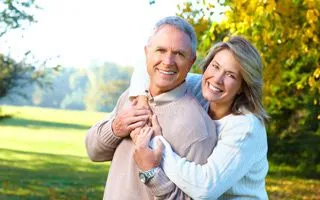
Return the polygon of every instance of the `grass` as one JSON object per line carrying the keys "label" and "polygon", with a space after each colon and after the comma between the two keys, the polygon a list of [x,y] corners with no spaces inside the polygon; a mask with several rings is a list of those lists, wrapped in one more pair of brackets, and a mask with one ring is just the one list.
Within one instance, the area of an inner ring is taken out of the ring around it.
{"label": "grass", "polygon": [[25,107],[16,107],[6,106],[2,108],[3,113],[11,115],[14,117],[0,120],[0,199],[102,199],[103,192],[109,166],[109,163],[93,163],[88,159],[85,151],[84,140],[87,129],[95,122],[105,117],[103,113],[68,111],[49,109]]}
{"label": "grass", "polygon": [[[84,139],[87,129],[95,122],[105,117],[105,114],[101,113],[78,111],[70,111],[49,109],[28,107],[19,107],[6,106],[2,107],[3,114],[11,115],[14,117],[4,119],[0,121],[0,199],[71,199],[102,199],[103,192],[109,166],[109,163],[93,163],[87,157],[84,145]],[[270,161],[270,167],[269,174],[267,178],[267,188],[270,199],[307,199],[313,200],[320,199],[320,181],[315,179],[307,179],[300,175],[296,176],[296,168],[283,165],[276,165]]]}

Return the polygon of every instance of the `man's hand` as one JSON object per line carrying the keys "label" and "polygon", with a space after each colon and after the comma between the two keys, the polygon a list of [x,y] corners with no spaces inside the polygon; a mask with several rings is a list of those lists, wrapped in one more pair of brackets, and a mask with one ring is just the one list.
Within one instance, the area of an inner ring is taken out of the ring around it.
{"label": "man's hand", "polygon": [[137,128],[138,127],[142,127],[147,123],[150,116],[151,116],[151,112],[149,109],[145,108],[137,107],[136,102],[137,104],[136,100],[129,108],[124,109],[117,113],[116,117],[115,118],[112,123],[112,129],[115,135],[119,137],[125,137],[129,135],[131,131]]}
{"label": "man's hand", "polygon": [[164,147],[160,140],[157,141],[157,146],[155,150],[152,150],[148,145],[150,140],[153,133],[153,129],[150,127],[144,127],[146,128],[142,128],[140,133],[136,136],[135,150],[133,155],[137,165],[141,170],[146,171],[155,167],[159,166],[162,158],[162,152]]}

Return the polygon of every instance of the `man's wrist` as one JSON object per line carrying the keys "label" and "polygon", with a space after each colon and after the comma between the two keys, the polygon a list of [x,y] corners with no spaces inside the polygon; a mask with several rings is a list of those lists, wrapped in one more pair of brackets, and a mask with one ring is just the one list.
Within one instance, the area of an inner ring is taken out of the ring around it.
{"label": "man's wrist", "polygon": [[156,174],[159,170],[161,168],[157,167],[153,167],[155,168],[152,168],[148,170],[144,171],[140,171],[139,173],[139,177],[142,183],[147,184]]}
{"label": "man's wrist", "polygon": [[116,129],[114,127],[114,123],[115,119],[113,119],[111,123],[111,130],[114,136],[120,138],[122,138],[120,134],[115,131]]}

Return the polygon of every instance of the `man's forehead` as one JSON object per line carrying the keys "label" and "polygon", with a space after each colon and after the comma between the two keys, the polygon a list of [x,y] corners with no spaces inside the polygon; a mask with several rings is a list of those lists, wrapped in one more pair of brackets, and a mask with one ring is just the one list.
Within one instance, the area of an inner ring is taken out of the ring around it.
{"label": "man's forehead", "polygon": [[150,37],[149,41],[149,45],[154,46],[167,46],[165,45],[175,46],[186,49],[191,48],[191,40],[189,36],[183,31],[176,27],[171,25],[163,25]]}

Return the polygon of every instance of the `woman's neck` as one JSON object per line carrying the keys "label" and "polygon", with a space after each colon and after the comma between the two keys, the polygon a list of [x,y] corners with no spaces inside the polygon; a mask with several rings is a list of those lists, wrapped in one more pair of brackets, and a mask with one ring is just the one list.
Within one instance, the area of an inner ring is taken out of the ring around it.
{"label": "woman's neck", "polygon": [[211,118],[211,119],[215,120],[218,120],[230,114],[231,112],[231,105],[219,104],[218,104],[211,102],[209,106],[209,108],[208,113]]}

